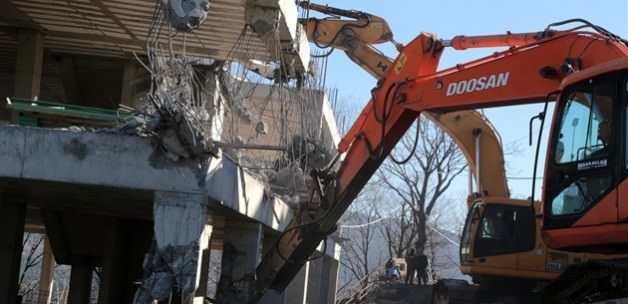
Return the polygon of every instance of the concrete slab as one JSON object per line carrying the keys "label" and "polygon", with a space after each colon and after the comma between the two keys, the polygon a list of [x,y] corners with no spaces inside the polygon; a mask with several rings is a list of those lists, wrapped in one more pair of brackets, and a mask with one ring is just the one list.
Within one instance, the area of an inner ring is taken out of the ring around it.
{"label": "concrete slab", "polygon": [[211,160],[203,183],[199,183],[199,171],[194,164],[184,165],[174,165],[155,160],[149,139],[112,133],[79,132],[57,129],[36,128],[16,126],[0,126],[0,178],[45,181],[72,184],[155,191],[167,191],[187,193],[203,193],[208,195],[210,208],[220,206],[225,207],[276,230],[283,230],[293,216],[291,209],[287,204],[264,190],[264,184],[238,166],[231,160],[225,157]]}
{"label": "concrete slab", "polygon": [[[199,192],[199,188],[195,172],[189,167],[178,166],[164,167],[151,161],[151,157],[153,149],[148,140],[137,137],[112,134],[85,132],[76,132],[52,129],[36,128],[25,128],[24,138],[23,171],[19,177],[40,180],[105,186],[114,187],[186,192]],[[5,128],[0,131],[1,138]],[[0,169],[0,176],[5,175]]]}
{"label": "concrete slab", "polygon": [[23,169],[23,158],[25,154],[24,148],[25,146],[26,130],[23,128],[8,128],[2,127],[0,131],[0,176],[6,176],[21,177]]}

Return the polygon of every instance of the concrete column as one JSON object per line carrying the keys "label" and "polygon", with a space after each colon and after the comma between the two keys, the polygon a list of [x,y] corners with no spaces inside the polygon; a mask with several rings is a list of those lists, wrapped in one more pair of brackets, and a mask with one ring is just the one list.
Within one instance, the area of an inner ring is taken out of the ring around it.
{"label": "concrete column", "polygon": [[53,273],[55,265],[55,261],[49,239],[46,237],[44,241],[44,247],[43,249],[41,266],[39,283],[38,300],[37,304],[49,304],[50,302],[53,284]]}
{"label": "concrete column", "polygon": [[[309,267],[307,293],[307,304],[316,304],[335,303],[336,286],[337,282],[340,253],[340,246],[331,239],[328,239],[327,246],[319,246],[317,254],[322,254],[321,257],[309,262]],[[320,252],[325,248],[325,254]]]}
{"label": "concrete column", "polygon": [[[324,280],[324,274],[323,267],[325,256],[319,258],[309,262],[308,280],[307,293],[307,304],[322,304],[326,303],[326,295],[324,296],[322,295],[324,286],[326,285],[323,280]],[[316,254],[321,254],[317,252]]]}
{"label": "concrete column", "polygon": [[[259,304],[288,304],[286,295],[285,291],[280,293],[273,290],[268,290],[260,301]],[[267,233],[263,237],[263,254],[265,255],[268,251],[272,249],[278,237]]]}
{"label": "concrete column", "polygon": [[323,273],[325,276],[323,281],[326,285],[322,291],[321,297],[326,297],[327,301],[323,303],[335,303],[336,299],[336,295],[337,283],[338,275],[339,261],[327,255],[324,259]]}
{"label": "concrete column", "polygon": [[284,292],[286,303],[295,304],[307,304],[308,282],[310,262],[307,262],[301,269],[292,281],[286,288]]}
{"label": "concrete column", "polygon": [[[232,290],[228,287],[233,286],[233,282],[240,281],[240,288],[246,281],[246,277],[254,275],[256,267],[260,263],[262,256],[262,251],[263,229],[261,224],[233,221],[227,221],[224,230],[224,238],[220,280],[217,289],[217,298],[230,297],[235,297],[244,302],[249,301],[247,293],[238,295],[233,294],[229,295]],[[252,286],[248,286],[247,288],[252,288]]]}
{"label": "concrete column", "polygon": [[235,262],[233,270],[233,278],[236,280],[243,278],[245,275],[253,273],[260,262],[262,257],[262,250],[263,230],[261,224],[243,223],[244,222],[231,223],[227,222],[225,228],[225,238],[224,242],[232,245],[237,250],[235,258]]}
{"label": "concrete column", "polygon": [[26,205],[21,203],[8,202],[4,193],[0,190],[0,260],[3,266],[0,272],[0,303],[17,303],[17,295],[19,290],[18,281],[20,269]]}
{"label": "concrete column", "polygon": [[208,242],[213,228],[208,224],[207,195],[202,193],[187,193],[156,191],[153,204],[155,245],[145,258],[145,277],[142,288],[136,295],[137,303],[150,303],[154,300],[167,300],[172,294],[182,299],[181,303],[188,303],[197,302],[196,293],[200,283],[203,251],[209,247]]}
{"label": "concrete column", "polygon": [[125,63],[122,76],[121,97],[120,104],[122,104],[133,107],[134,103],[133,97],[135,96],[135,82],[138,70],[138,66],[134,59],[131,59]]}
{"label": "concrete column", "polygon": [[[44,40],[41,33],[34,30],[20,28],[17,34],[17,50],[16,67],[14,87],[14,96],[22,98],[33,99],[39,96],[40,92],[41,79],[43,64],[43,44]],[[12,112],[11,119],[14,123],[17,123],[18,115]]]}
{"label": "concrete column", "polygon": [[61,78],[63,85],[65,96],[66,102],[72,102],[78,104],[82,104],[86,101],[81,97],[81,93],[79,87],[78,79],[76,75],[76,69],[74,61],[74,56],[68,55],[63,55],[61,62]]}
{"label": "concrete column", "polygon": [[40,92],[40,88],[43,62],[43,37],[41,33],[37,31],[28,29],[19,29],[17,37],[18,39],[18,49],[16,61],[15,88],[14,93],[17,97],[26,98],[34,98],[38,96]]}
{"label": "concrete column", "polygon": [[208,244],[202,251],[201,263],[200,267],[200,271],[199,275],[200,275],[198,287],[196,291],[195,298],[203,298],[208,296],[208,286],[210,267],[211,250],[211,246],[208,242]]}
{"label": "concrete column", "polygon": [[127,280],[126,278],[127,272],[126,273],[127,266],[124,248],[126,244],[125,232],[121,222],[113,219],[108,221],[106,236],[103,241],[105,250],[103,260],[103,272],[101,286],[98,298],[99,304],[105,304],[110,303],[112,304],[124,302],[124,298]]}
{"label": "concrete column", "polygon": [[[308,294],[310,281],[308,278],[310,273],[310,262],[307,262],[301,269],[290,284],[286,288],[282,294],[272,290],[267,291],[262,299],[261,298],[260,304],[302,304],[319,303],[318,300],[312,302],[312,300]],[[324,303],[328,303],[332,304],[335,302],[321,302]]]}
{"label": "concrete column", "polygon": [[91,293],[92,281],[93,267],[86,258],[76,258],[71,267],[70,288],[68,300],[68,304],[84,304],[89,303]]}

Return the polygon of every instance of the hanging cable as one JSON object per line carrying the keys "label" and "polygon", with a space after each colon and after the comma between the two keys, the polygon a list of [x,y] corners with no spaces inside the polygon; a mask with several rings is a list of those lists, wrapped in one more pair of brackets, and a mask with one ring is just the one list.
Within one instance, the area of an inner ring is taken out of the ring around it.
{"label": "hanging cable", "polygon": [[418,146],[418,144],[420,133],[420,121],[418,117],[416,120],[416,132],[413,145],[407,157],[402,160],[399,160],[395,159],[393,154],[392,153],[388,156],[393,162],[399,165],[403,165],[409,162],[415,154]]}

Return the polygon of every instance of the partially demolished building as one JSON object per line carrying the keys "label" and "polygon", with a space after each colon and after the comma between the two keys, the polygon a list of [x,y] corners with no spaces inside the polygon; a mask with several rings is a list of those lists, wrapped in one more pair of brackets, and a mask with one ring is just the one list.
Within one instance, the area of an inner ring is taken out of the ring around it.
{"label": "partially demolished building", "polygon": [[[288,223],[305,215],[316,203],[307,198],[314,189],[308,172],[329,162],[340,136],[320,78],[313,73],[308,42],[297,21],[299,12],[291,0],[7,0],[0,3],[0,94],[7,102],[0,107],[0,264],[0,303],[17,303],[22,239],[25,231],[40,232],[48,236],[43,254],[38,303],[49,303],[52,266],[56,263],[72,266],[67,304],[88,303],[91,297],[93,269],[100,269],[97,303],[152,303],[156,300],[193,304],[220,297],[246,301],[246,295],[236,294],[247,283],[263,255],[287,229]],[[333,303],[340,250],[331,237],[283,293],[267,293],[262,303]],[[218,271],[211,271],[210,260],[220,257]]]}

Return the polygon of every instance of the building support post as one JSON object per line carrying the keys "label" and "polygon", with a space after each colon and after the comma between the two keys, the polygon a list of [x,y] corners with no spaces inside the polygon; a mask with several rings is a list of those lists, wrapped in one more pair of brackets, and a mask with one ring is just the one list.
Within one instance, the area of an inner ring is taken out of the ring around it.
{"label": "building support post", "polygon": [[108,222],[108,227],[104,241],[105,245],[105,250],[103,260],[103,264],[102,287],[99,291],[99,304],[108,304],[123,303],[127,280],[126,277],[127,273],[126,269],[128,268],[125,259],[124,248],[126,243],[123,222],[111,218]]}
{"label": "building support post", "polygon": [[196,297],[196,292],[200,284],[202,268],[202,260],[203,252],[209,245],[212,228],[208,223],[207,194],[157,191],[154,196],[153,210],[154,216],[154,243],[152,249],[145,257],[144,280],[140,289],[136,292],[136,304],[151,303],[155,300],[160,301],[167,301],[172,298],[175,303],[201,303],[202,299]]}
{"label": "building support post", "polygon": [[336,294],[338,274],[339,262],[338,260],[329,256],[325,256],[324,259],[323,269],[324,277],[323,281],[326,285],[323,290],[321,297],[326,297],[326,303],[335,303],[336,299]]}
{"label": "building support post", "polygon": [[19,279],[23,239],[26,208],[26,204],[18,202],[11,202],[7,201],[5,193],[0,189],[0,260],[4,268],[0,273],[0,303],[17,303],[17,298],[19,290],[18,279]]}
{"label": "building support post", "polygon": [[291,283],[287,286],[284,292],[286,303],[305,304],[309,303],[307,298],[308,292],[308,280],[309,274],[310,262],[307,262],[301,269],[293,279]]}
{"label": "building support post", "polygon": [[130,107],[134,107],[135,84],[137,73],[138,75],[138,67],[134,59],[129,59],[124,65],[123,72],[122,76],[121,95],[120,103]]}
{"label": "building support post", "polygon": [[44,247],[43,249],[41,266],[39,283],[38,300],[37,304],[48,304],[50,303],[53,284],[53,273],[55,265],[55,261],[49,239],[46,237],[44,241]]}
{"label": "building support post", "polygon": [[[260,262],[262,257],[263,237],[263,229],[261,224],[236,221],[227,221],[225,225],[224,234],[224,244],[221,267],[221,274],[218,286],[218,291],[217,298],[224,298],[235,299],[246,302],[250,300],[247,293],[229,294],[233,292],[230,288],[236,281],[247,282],[247,275],[251,275],[255,273],[256,268]],[[253,289],[253,286],[248,287]]]}
{"label": "building support post", "polygon": [[[30,99],[36,99],[40,94],[41,78],[43,66],[43,56],[44,50],[43,46],[44,42],[43,35],[38,31],[30,29],[19,29],[17,35],[18,44],[17,46],[18,50],[16,59],[14,93],[15,97]],[[13,122],[17,123],[18,115],[13,113],[12,118]]]}
{"label": "building support post", "polygon": [[70,288],[68,304],[84,304],[90,302],[90,298],[92,286],[92,282],[93,266],[86,258],[78,257],[73,262],[71,267]]}

